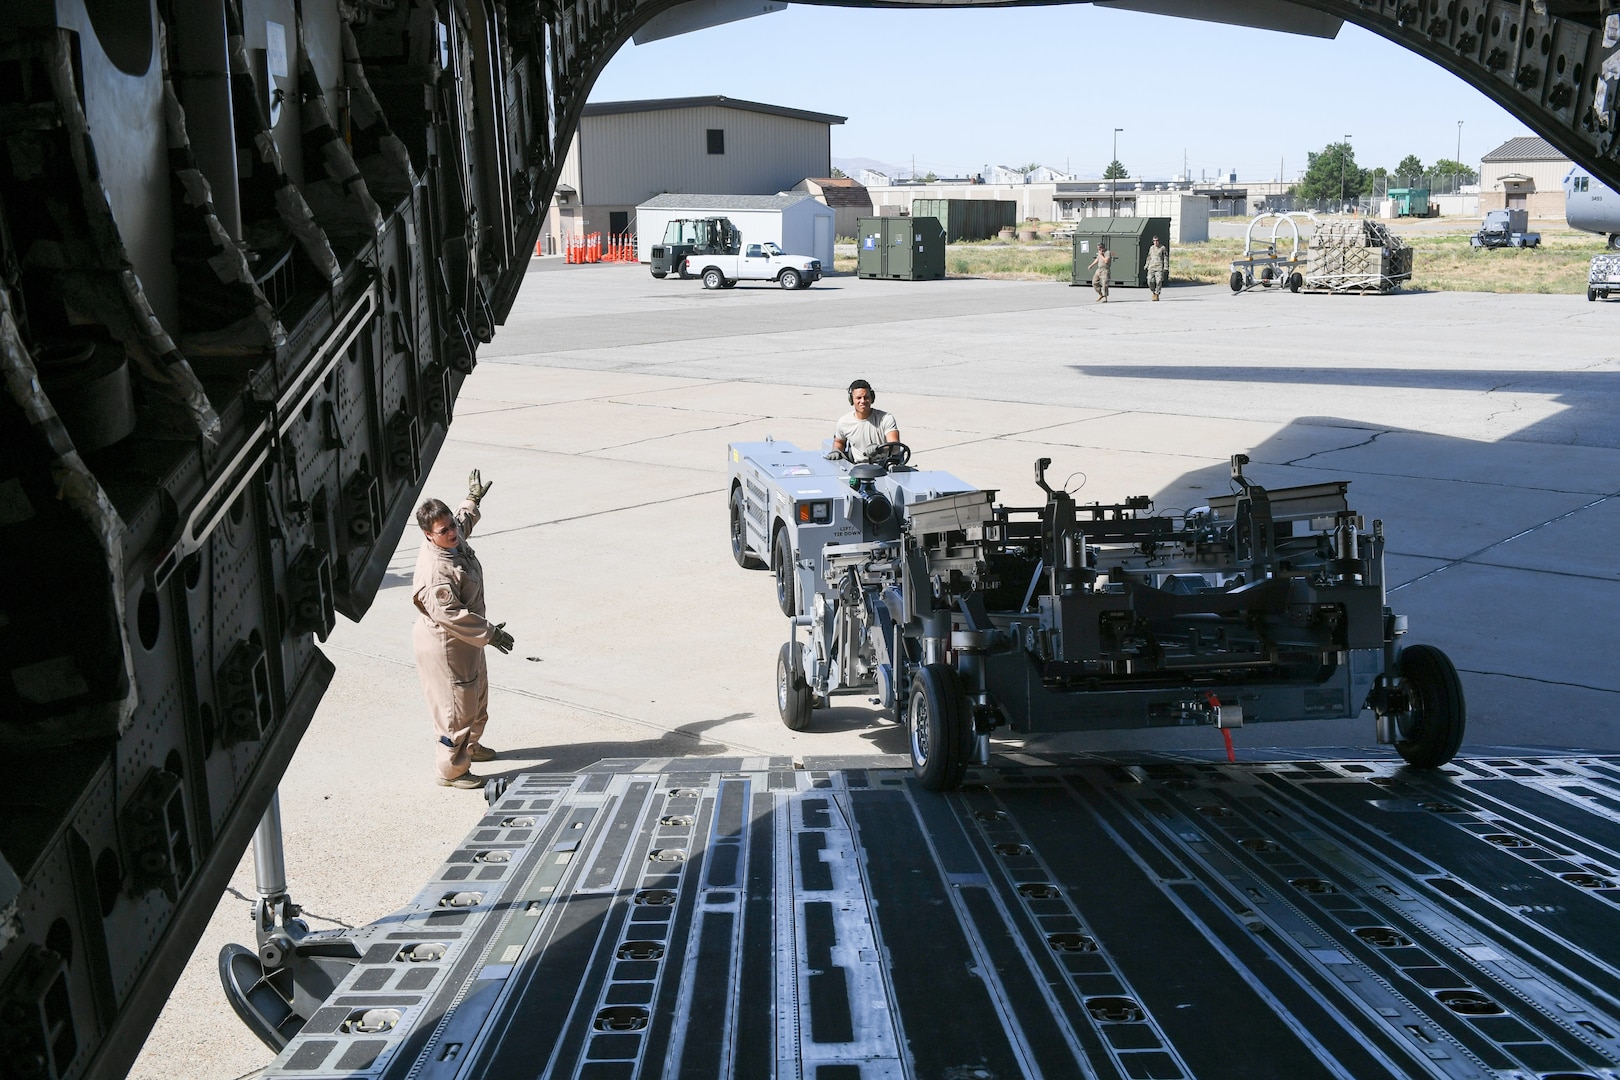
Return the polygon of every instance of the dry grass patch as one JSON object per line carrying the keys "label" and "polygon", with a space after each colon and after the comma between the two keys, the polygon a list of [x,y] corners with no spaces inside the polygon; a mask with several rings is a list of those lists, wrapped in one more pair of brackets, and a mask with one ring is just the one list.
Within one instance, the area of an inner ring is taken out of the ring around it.
{"label": "dry grass patch", "polygon": [[[1392,229],[1414,249],[1414,273],[1406,288],[1416,291],[1584,294],[1590,258],[1607,250],[1603,237],[1564,228],[1542,229],[1542,245],[1535,249],[1474,249],[1468,244],[1475,226],[1460,226],[1456,231],[1403,234],[1398,222]],[[1069,241],[989,242],[950,245],[946,256],[949,276],[1070,282],[1073,251]],[[1242,255],[1242,239],[1220,238],[1201,243],[1172,246],[1171,279],[1224,285],[1231,273],[1230,263]],[[857,269],[855,256],[839,254],[834,269],[853,273]]]}

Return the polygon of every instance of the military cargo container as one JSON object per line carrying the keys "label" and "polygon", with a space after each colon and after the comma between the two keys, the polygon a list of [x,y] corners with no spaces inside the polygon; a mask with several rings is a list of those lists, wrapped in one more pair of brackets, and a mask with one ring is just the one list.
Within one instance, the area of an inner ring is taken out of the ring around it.
{"label": "military cargo container", "polygon": [[936,280],[945,277],[945,230],[937,218],[913,216],[909,218],[862,218],[858,220],[858,240],[857,277],[899,280]]}
{"label": "military cargo container", "polygon": [[1170,245],[1170,219],[1166,217],[1109,217],[1084,219],[1076,224],[1073,241],[1072,285],[1090,284],[1093,272],[1087,268],[1096,255],[1099,244],[1106,244],[1115,256],[1110,268],[1110,285],[1146,287],[1147,281],[1144,263],[1154,235],[1167,250]]}
{"label": "military cargo container", "polygon": [[944,229],[947,243],[988,239],[996,236],[1001,228],[1017,225],[1017,204],[1011,200],[969,199],[914,199],[912,203],[912,217],[934,217]]}

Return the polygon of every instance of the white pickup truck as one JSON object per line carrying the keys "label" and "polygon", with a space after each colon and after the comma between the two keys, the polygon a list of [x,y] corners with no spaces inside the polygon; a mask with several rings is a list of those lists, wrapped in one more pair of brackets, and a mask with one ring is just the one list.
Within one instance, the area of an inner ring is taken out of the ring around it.
{"label": "white pickup truck", "polygon": [[701,276],[705,289],[732,288],[741,280],[775,281],[784,289],[806,289],[823,274],[820,260],[806,256],[786,254],[773,242],[746,245],[739,254],[695,254],[687,257],[685,271],[688,276]]}

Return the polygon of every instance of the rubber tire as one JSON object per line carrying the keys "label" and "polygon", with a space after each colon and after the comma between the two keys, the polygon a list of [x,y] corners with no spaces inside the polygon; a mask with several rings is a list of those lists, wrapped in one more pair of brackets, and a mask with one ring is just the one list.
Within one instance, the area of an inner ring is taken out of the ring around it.
{"label": "rubber tire", "polygon": [[809,727],[812,715],[812,695],[804,677],[799,650],[794,642],[785,642],[779,651],[776,676],[779,713],[785,726],[794,731],[802,731]]}
{"label": "rubber tire", "polygon": [[1599,297],[1596,289],[1589,287],[1587,291],[1587,298],[1589,302],[1595,302]]}
{"label": "rubber tire", "polygon": [[1296,271],[1290,274],[1288,281],[1288,287],[1290,292],[1298,294],[1303,286],[1303,275]]}
{"label": "rubber tire", "polygon": [[730,505],[730,543],[733,556],[738,565],[745,569],[757,570],[765,568],[765,563],[748,552],[746,544],[746,521],[744,511],[744,499],[740,486],[733,488]]}
{"label": "rubber tire", "polygon": [[966,705],[966,698],[955,670],[945,664],[932,664],[920,668],[913,677],[908,700],[907,720],[913,773],[922,787],[934,791],[949,791],[958,788],[964,779],[973,748],[973,728]]}
{"label": "rubber tire", "polygon": [[710,268],[705,270],[702,276],[703,288],[710,290],[717,290],[723,288],[725,280],[719,269]]}
{"label": "rubber tire", "polygon": [[1417,722],[1415,737],[1396,744],[1396,749],[1408,764],[1420,768],[1439,768],[1452,760],[1462,743],[1466,726],[1466,706],[1462,684],[1454,666],[1445,653],[1431,646],[1418,644],[1406,647],[1400,656],[1400,673],[1413,696]]}
{"label": "rubber tire", "polygon": [[1230,277],[1229,282],[1231,289],[1234,294],[1240,293],[1243,289],[1244,285],[1244,281],[1243,274],[1238,271],[1233,271]]}
{"label": "rubber tire", "polygon": [[796,270],[787,269],[782,271],[778,278],[778,283],[783,290],[796,290],[800,288],[802,280],[801,276]]}
{"label": "rubber tire", "polygon": [[686,271],[684,261],[678,271],[675,271],[680,280],[689,280],[693,276]]}
{"label": "rubber tire", "polygon": [[786,526],[777,531],[773,546],[772,568],[774,573],[778,603],[783,614],[791,618],[798,614],[796,587],[796,573],[793,566],[793,556]]}
{"label": "rubber tire", "polygon": [[723,282],[722,289],[734,289],[738,283],[737,280],[729,279]]}
{"label": "rubber tire", "polygon": [[653,278],[658,279],[664,279],[667,275],[667,271],[652,270],[651,273]]}
{"label": "rubber tire", "polygon": [[1610,234],[1607,240],[1607,246],[1611,249],[1620,250],[1620,232],[1614,234]]}

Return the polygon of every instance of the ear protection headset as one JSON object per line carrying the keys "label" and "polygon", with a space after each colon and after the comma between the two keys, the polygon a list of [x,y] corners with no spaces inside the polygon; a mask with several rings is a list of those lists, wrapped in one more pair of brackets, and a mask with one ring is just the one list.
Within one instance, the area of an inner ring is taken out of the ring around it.
{"label": "ear protection headset", "polygon": [[853,394],[856,389],[863,389],[868,391],[871,397],[871,402],[875,403],[876,397],[876,393],[867,380],[862,379],[858,379],[849,384],[847,391],[848,401],[853,406]]}

